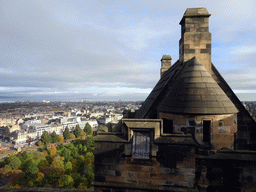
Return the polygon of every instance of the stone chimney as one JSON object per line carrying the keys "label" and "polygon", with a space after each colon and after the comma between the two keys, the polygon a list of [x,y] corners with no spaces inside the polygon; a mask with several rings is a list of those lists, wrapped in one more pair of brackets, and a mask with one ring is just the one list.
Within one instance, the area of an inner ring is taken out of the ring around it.
{"label": "stone chimney", "polygon": [[171,66],[171,61],[172,59],[170,55],[163,55],[162,59],[161,60],[161,67],[160,74],[160,78],[163,76],[164,72],[168,70]]}
{"label": "stone chimney", "polygon": [[195,56],[203,65],[210,74],[211,74],[211,34],[209,31],[209,19],[210,15],[207,10],[206,8],[188,8],[184,14],[182,20],[180,21],[181,29],[181,38],[179,42],[179,59],[182,63],[182,61],[186,61],[194,57]]}

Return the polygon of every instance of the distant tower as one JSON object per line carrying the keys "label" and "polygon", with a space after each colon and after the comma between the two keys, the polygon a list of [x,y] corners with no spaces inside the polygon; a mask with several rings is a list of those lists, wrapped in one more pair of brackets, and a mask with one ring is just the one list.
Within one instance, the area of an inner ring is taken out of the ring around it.
{"label": "distant tower", "polygon": [[171,61],[172,59],[170,55],[163,55],[162,60],[161,58],[161,63],[160,78],[161,78],[165,71],[167,71],[171,66]]}
{"label": "distant tower", "polygon": [[184,14],[182,20],[180,21],[181,29],[181,38],[179,42],[179,58],[180,62],[189,60],[196,56],[203,65],[207,71],[211,74],[211,34],[209,31],[209,19],[210,15],[207,10],[206,8],[188,8]]}

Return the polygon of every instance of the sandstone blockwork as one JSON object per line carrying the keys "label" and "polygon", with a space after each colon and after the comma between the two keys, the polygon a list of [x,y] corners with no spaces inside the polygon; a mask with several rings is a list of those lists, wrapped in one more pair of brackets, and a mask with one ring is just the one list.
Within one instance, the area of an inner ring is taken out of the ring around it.
{"label": "sandstone blockwork", "polygon": [[[115,150],[109,151],[105,153],[96,154],[95,159],[95,182],[102,182],[113,183],[120,183],[124,188],[131,185],[136,186],[140,186],[144,185],[150,187],[155,186],[159,187],[163,186],[168,187],[172,187],[193,188],[195,181],[195,146],[181,145],[172,145],[165,143],[163,143],[158,145],[157,157],[151,157],[149,160],[145,159],[135,159],[130,156],[123,155],[125,152],[122,147],[116,148]],[[98,187],[98,191],[104,189],[103,185],[102,187]]]}

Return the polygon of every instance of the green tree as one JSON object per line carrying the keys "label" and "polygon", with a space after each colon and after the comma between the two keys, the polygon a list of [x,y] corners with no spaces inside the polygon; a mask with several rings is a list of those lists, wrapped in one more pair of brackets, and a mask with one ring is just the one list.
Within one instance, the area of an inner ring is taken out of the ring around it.
{"label": "green tree", "polygon": [[64,147],[63,143],[62,145],[61,143],[58,147],[57,145],[57,150],[62,150]]}
{"label": "green tree", "polygon": [[86,147],[89,148],[94,148],[94,142],[93,137],[87,137],[86,142]]}
{"label": "green tree", "polygon": [[75,129],[75,133],[74,133],[77,138],[81,136],[81,133],[82,131],[79,125],[80,124],[77,124]]}
{"label": "green tree", "polygon": [[71,151],[71,156],[74,158],[78,156],[79,155],[78,150],[78,148],[74,147]]}
{"label": "green tree", "polygon": [[66,127],[63,134],[64,136],[65,141],[66,140],[69,139],[70,135],[70,133],[68,127]]}
{"label": "green tree", "polygon": [[11,156],[7,158],[7,163],[9,164],[7,164],[11,170],[15,170],[19,168],[20,167],[22,162],[21,161],[17,156],[11,155],[9,155]]}
{"label": "green tree", "polygon": [[70,161],[71,157],[71,151],[69,149],[65,148],[61,151],[61,156],[64,157],[65,161],[66,162]]}
{"label": "green tree", "polygon": [[53,143],[55,143],[59,141],[58,135],[57,135],[55,131],[54,130],[51,134],[51,139]]}
{"label": "green tree", "polygon": [[47,131],[44,131],[41,137],[41,140],[43,144],[47,144],[51,142],[51,137]]}
{"label": "green tree", "polygon": [[24,151],[20,157],[21,162],[24,162],[27,158],[28,160],[28,155],[26,151]]}
{"label": "green tree", "polygon": [[34,180],[35,179],[37,174],[39,171],[38,167],[37,167],[32,159],[30,159],[27,163],[27,165],[25,171],[25,176],[27,181],[32,180]]}
{"label": "green tree", "polygon": [[83,144],[80,144],[77,146],[79,154],[85,154],[87,150],[87,147],[82,145]]}
{"label": "green tree", "polygon": [[88,184],[87,182],[87,186],[88,188],[91,187],[92,182],[94,179],[94,171],[92,166],[90,165],[84,165],[84,167],[83,171],[84,175],[87,180]]}
{"label": "green tree", "polygon": [[74,183],[74,182],[73,178],[69,175],[62,175],[59,180],[59,185],[63,188],[72,188],[72,187]]}
{"label": "green tree", "polygon": [[64,167],[65,169],[65,173],[69,175],[71,174],[72,170],[72,163],[71,162],[67,162]]}
{"label": "green tree", "polygon": [[84,132],[85,132],[87,136],[91,135],[92,131],[91,125],[87,122],[84,128]]}

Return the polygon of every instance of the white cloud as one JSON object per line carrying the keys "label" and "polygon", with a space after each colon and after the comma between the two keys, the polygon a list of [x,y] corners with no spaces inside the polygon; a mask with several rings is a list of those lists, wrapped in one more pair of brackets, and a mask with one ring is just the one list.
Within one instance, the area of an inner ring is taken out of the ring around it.
{"label": "white cloud", "polygon": [[160,62],[162,55],[169,54],[173,57],[173,64],[178,56],[178,50],[180,34],[180,27],[179,22],[187,7],[206,7],[211,15],[210,20],[210,31],[212,35],[212,61],[234,90],[244,90],[240,87],[252,90],[255,72],[256,40],[255,1],[212,1],[184,1],[180,3],[170,0],[131,1],[74,1],[70,0],[60,1],[40,0],[26,1],[13,0],[1,2],[0,22],[1,26],[0,31],[1,52],[0,59],[0,89],[7,96],[23,95],[23,99],[30,96],[59,94],[66,98],[73,93],[84,94],[93,99],[93,94],[97,94],[99,98],[104,94],[119,97],[131,97],[130,92],[135,97],[144,98],[156,84],[159,78]]}

